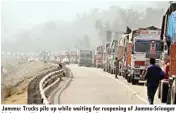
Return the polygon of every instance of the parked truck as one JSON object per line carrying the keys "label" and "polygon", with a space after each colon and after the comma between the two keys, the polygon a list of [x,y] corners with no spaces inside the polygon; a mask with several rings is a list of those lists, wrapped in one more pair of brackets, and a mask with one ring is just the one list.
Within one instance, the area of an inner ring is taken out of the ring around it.
{"label": "parked truck", "polygon": [[91,67],[92,63],[92,50],[79,50],[79,58],[78,65],[80,66],[84,66]]}
{"label": "parked truck", "polygon": [[117,57],[119,61],[119,68],[118,66],[119,70],[119,74],[120,76],[123,74],[121,74],[124,70],[125,62],[124,58],[125,58],[124,52],[125,54],[125,42],[127,38],[128,34],[124,34],[119,38],[118,43],[118,52]]}
{"label": "parked truck", "polygon": [[111,74],[115,74],[116,70],[116,68],[114,64],[115,60],[115,59],[117,56],[118,50],[117,52],[118,48],[118,40],[113,40],[110,45],[110,54],[108,58],[109,62],[109,66],[110,70],[109,68]]}
{"label": "parked truck", "polygon": [[102,46],[98,46],[96,50],[96,67],[98,68],[102,68],[103,66],[103,57],[104,47],[105,49],[104,45],[100,45]]}
{"label": "parked truck", "polygon": [[127,79],[128,71],[131,64],[131,52],[132,54],[131,50],[132,46],[130,45],[132,45],[130,40],[129,38],[129,34],[125,34],[121,36],[118,41],[118,59],[120,60],[119,65],[119,75],[122,76]]}
{"label": "parked truck", "polygon": [[160,86],[159,84],[158,97],[160,98],[161,102],[165,103],[167,100],[168,98],[168,104],[176,104],[176,25],[172,23],[176,23],[176,20],[174,19],[170,19],[175,13],[176,15],[176,3],[171,3],[170,6],[167,11],[163,17],[162,23],[161,36],[161,48],[162,52],[161,57],[161,63],[165,58],[165,57],[169,56],[170,58],[169,66],[170,64],[169,71],[169,78],[165,78],[165,79],[161,81]]}
{"label": "parked truck", "polygon": [[[153,26],[149,26],[151,27],[144,28],[140,28],[131,32],[129,35],[128,39],[128,43],[126,45],[126,51],[128,55],[126,55],[126,61],[127,74],[128,76],[126,77],[128,82],[132,82],[132,84],[136,84],[140,82],[142,82],[144,83],[143,77],[141,75],[142,73],[146,68],[149,64],[149,59],[152,57],[156,59],[156,62],[159,66],[160,50],[160,38],[159,40],[160,33],[160,29]],[[132,47],[132,51],[131,49]],[[131,52],[133,53],[130,53]]]}
{"label": "parked truck", "polygon": [[96,61],[95,50],[92,50],[92,67],[95,67],[96,63]]}
{"label": "parked truck", "polygon": [[105,45],[105,48],[103,52],[103,70],[107,72],[110,72],[109,68],[110,64],[109,59],[108,60],[110,53],[110,44],[108,41]]}

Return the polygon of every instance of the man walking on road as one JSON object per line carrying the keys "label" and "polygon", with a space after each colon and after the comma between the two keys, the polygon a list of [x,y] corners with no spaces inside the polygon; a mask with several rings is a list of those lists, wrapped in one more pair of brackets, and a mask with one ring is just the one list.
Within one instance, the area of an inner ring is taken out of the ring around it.
{"label": "man walking on road", "polygon": [[160,67],[155,65],[155,61],[156,62],[154,58],[151,58],[150,61],[150,65],[146,71],[145,78],[146,81],[147,79],[147,92],[149,104],[153,104],[155,94],[157,89],[159,85],[160,80],[163,79],[164,79],[165,74]]}
{"label": "man walking on road", "polygon": [[114,64],[116,68],[115,77],[118,78],[119,70],[119,63],[120,59],[119,61],[117,57],[116,56]]}

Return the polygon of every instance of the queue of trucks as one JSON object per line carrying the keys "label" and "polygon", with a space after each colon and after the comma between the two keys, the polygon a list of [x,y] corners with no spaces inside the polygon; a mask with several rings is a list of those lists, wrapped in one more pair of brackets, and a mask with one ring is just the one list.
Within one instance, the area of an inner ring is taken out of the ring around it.
{"label": "queue of trucks", "polygon": [[[144,78],[142,74],[150,64],[149,62],[150,58],[156,58],[156,64],[163,68],[163,62],[168,56],[170,59],[170,65],[169,78],[166,78],[160,82],[158,93],[158,98],[164,103],[169,99],[170,104],[176,104],[176,26],[173,26],[174,32],[172,36],[168,36],[169,28],[171,22],[169,21],[174,21],[176,24],[175,16],[176,18],[176,3],[171,3],[171,4],[166,13],[163,17],[161,29],[154,26],[144,27],[146,28],[140,28],[133,30],[128,30],[120,36],[115,38],[110,41],[109,40],[105,43],[101,45],[97,46],[96,50],[89,50],[87,49],[69,52],[62,52],[65,54],[59,54],[58,58],[62,59],[65,57],[69,58],[70,62],[78,64],[79,66],[83,66],[101,68],[106,72],[113,74],[115,74],[117,68],[114,64],[116,57],[119,61],[119,65],[118,68],[119,72],[119,76],[121,76],[126,79],[128,83],[135,85],[139,83],[145,83]],[[174,19],[172,20],[168,18],[172,15],[174,15]],[[47,55],[44,55],[44,59],[47,59]]]}
{"label": "queue of trucks", "polygon": [[[160,98],[162,103],[165,103],[168,99],[170,104],[176,104],[176,27],[174,23],[175,22],[176,24],[175,16],[176,18],[176,3],[171,3],[171,4],[166,13],[163,17],[162,23],[162,27],[161,29],[154,26],[150,26],[145,28],[139,28],[130,32],[127,32],[122,35],[116,39],[111,41],[112,42],[107,42],[103,45],[98,46],[96,50],[96,59],[95,63],[96,67],[101,68],[105,71],[110,73],[113,74],[115,73],[116,69],[114,65],[115,59],[117,57],[119,61],[119,76],[123,76],[127,81],[128,82],[133,84],[134,85],[140,83],[145,83],[144,79],[142,75],[142,74],[150,64],[149,63],[150,58],[155,58],[156,60],[156,65],[159,65],[162,69],[164,60],[168,57],[170,60],[169,78],[166,78],[161,81],[159,87],[158,94],[158,98]],[[170,31],[168,30],[173,30],[172,34],[173,35],[169,36],[168,35]],[[174,19],[173,20],[169,19],[171,15],[172,15]],[[168,27],[172,26],[172,29]],[[172,23],[171,25],[169,24]]]}

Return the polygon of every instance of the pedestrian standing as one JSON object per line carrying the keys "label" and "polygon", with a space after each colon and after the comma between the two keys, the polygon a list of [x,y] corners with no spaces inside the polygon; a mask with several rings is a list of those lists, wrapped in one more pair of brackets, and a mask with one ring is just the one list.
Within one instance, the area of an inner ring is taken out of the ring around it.
{"label": "pedestrian standing", "polygon": [[115,76],[117,78],[118,78],[119,70],[119,63],[120,59],[119,61],[117,57],[115,59],[114,65],[116,69]]}
{"label": "pedestrian standing", "polygon": [[165,74],[160,67],[155,65],[155,61],[156,62],[154,58],[151,58],[150,61],[150,66],[147,68],[144,79],[147,80],[147,84],[146,82],[147,88],[147,92],[149,104],[155,104],[153,103],[155,94],[158,87],[161,79],[164,79]]}

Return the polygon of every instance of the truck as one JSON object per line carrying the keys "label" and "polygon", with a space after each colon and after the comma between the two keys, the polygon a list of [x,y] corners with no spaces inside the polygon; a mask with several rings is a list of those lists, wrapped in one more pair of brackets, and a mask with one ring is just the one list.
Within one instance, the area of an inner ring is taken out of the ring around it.
{"label": "truck", "polygon": [[[140,28],[136,30],[134,30],[129,34],[129,38],[131,42],[132,45],[127,45],[127,50],[125,51],[130,52],[132,52],[130,56],[130,53],[128,53],[127,59],[126,57],[128,63],[131,62],[127,67],[128,71],[127,81],[130,83],[131,82],[134,86],[134,84],[138,84],[140,82],[145,83],[142,76],[141,76],[143,71],[145,70],[148,65],[149,67],[149,60],[151,57],[156,59],[156,64],[159,65],[160,53],[160,35],[161,31],[160,29],[155,27],[156,26],[149,26],[151,27],[144,28]],[[132,51],[129,49],[132,48]]]}
{"label": "truck", "polygon": [[118,51],[117,53],[118,47],[118,40],[112,40],[111,44],[110,45],[110,54],[108,58],[109,62],[109,69],[111,74],[115,74],[116,70],[116,68],[114,64],[115,60],[115,59],[117,56]]}
{"label": "truck", "polygon": [[[169,19],[173,14],[176,14],[176,3],[171,3],[169,7],[163,17],[161,31],[161,38],[160,36],[161,44],[161,52],[162,50],[161,57],[161,61],[162,63],[166,56],[170,57],[170,60],[169,65],[170,63],[169,72],[169,78],[167,78],[163,79],[160,83],[158,92],[158,96],[163,104],[164,103],[167,101],[168,98],[168,104],[176,104],[176,26],[173,24],[170,25],[169,23],[173,23],[176,22],[176,21],[174,18],[173,20]],[[174,30],[175,28],[175,32]],[[174,32],[171,32],[172,31]]]}
{"label": "truck", "polygon": [[92,67],[95,67],[96,65],[96,59],[95,50],[92,50]]}
{"label": "truck", "polygon": [[124,38],[124,52],[121,65],[120,66],[120,73],[124,78],[128,80],[128,76],[130,72],[131,64],[132,49],[132,39],[131,41],[132,37],[132,34],[131,33],[127,34]]}
{"label": "truck", "polygon": [[126,59],[124,59],[125,57],[125,53],[124,55],[125,51],[125,42],[128,36],[128,34],[123,34],[118,40],[118,52],[117,57],[119,61],[119,68],[118,66],[119,70],[119,74],[120,76],[124,74],[122,74],[125,68],[124,68],[126,61],[125,63]]}
{"label": "truck", "polygon": [[110,64],[109,59],[108,60],[110,53],[110,44],[108,41],[105,45],[105,48],[103,52],[103,70],[107,72],[110,72],[109,68]]}
{"label": "truck", "polygon": [[103,52],[105,47],[103,46],[105,45],[101,45],[97,47],[96,50],[96,54],[95,52],[96,56],[96,68],[102,68],[103,66]]}
{"label": "truck", "polygon": [[79,50],[79,56],[78,65],[81,66],[91,67],[92,63],[92,50]]}

